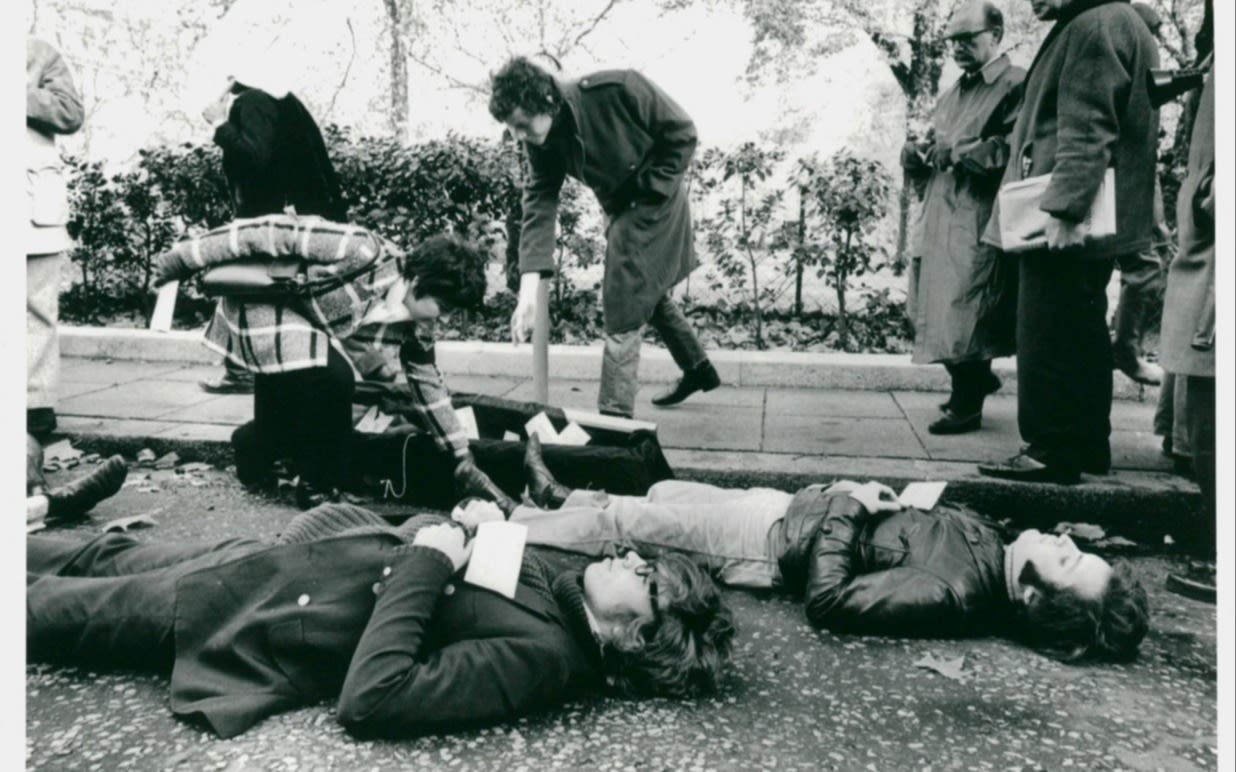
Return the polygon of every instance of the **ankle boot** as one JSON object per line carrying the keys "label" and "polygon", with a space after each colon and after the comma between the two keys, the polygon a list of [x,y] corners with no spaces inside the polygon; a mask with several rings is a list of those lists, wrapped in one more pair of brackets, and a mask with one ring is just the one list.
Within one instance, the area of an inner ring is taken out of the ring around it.
{"label": "ankle boot", "polygon": [[718,375],[710,361],[706,360],[703,363],[684,373],[676,385],[670,390],[652,398],[652,404],[659,406],[667,406],[679,404],[692,394],[698,391],[709,391],[718,387],[721,382]]}
{"label": "ankle boot", "polygon": [[494,502],[508,519],[518,503],[512,499],[494,483],[490,477],[477,467],[473,461],[469,460],[460,461],[454,472],[454,477],[459,499],[471,496]]}
{"label": "ankle boot", "polygon": [[100,467],[62,487],[47,492],[49,519],[69,520],[82,517],[98,503],[118,492],[121,488],[127,475],[127,464],[122,456],[114,455],[105,461]]}
{"label": "ankle boot", "polygon": [[561,507],[569,495],[571,490],[557,481],[544,463],[539,435],[532,434],[526,443],[524,465],[529,497],[538,508],[551,510]]}

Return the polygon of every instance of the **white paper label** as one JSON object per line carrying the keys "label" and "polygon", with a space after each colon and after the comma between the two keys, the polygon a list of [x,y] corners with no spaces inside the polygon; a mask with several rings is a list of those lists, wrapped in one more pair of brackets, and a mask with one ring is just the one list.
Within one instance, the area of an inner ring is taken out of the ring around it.
{"label": "white paper label", "polygon": [[947,482],[913,482],[908,484],[898,497],[900,502],[907,507],[927,511],[935,506],[946,487]]}
{"label": "white paper label", "polygon": [[170,330],[179,286],[179,281],[172,280],[160,287],[157,292],[155,307],[152,313],[150,327],[152,331],[166,332]]}
{"label": "white paper label", "polygon": [[492,590],[508,598],[513,598],[517,587],[527,535],[527,526],[506,521],[492,521],[479,524],[473,542],[472,553],[463,579],[470,584]]}

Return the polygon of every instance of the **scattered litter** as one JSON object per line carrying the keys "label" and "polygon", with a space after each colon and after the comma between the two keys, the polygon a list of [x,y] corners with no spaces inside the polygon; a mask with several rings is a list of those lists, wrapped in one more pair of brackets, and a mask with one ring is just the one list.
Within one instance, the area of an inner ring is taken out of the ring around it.
{"label": "scattered litter", "polygon": [[1163,543],[1170,546],[1175,544],[1175,540],[1173,538],[1170,534],[1165,534],[1163,538]]}
{"label": "scattered litter", "polygon": [[47,446],[43,449],[45,461],[58,461],[63,464],[71,459],[80,461],[83,452],[73,447],[70,440],[62,439]]}
{"label": "scattered litter", "polygon": [[180,459],[178,454],[176,452],[172,451],[161,457],[154,464],[155,468],[160,470],[173,469],[178,464]]}
{"label": "scattered litter", "polygon": [[1107,535],[1103,528],[1092,524],[1084,523],[1059,522],[1054,528],[1054,532],[1058,534],[1066,534],[1076,539],[1080,539],[1086,541],[1096,541],[1104,538]]}
{"label": "scattered litter", "polygon": [[1128,549],[1142,546],[1136,542],[1120,536],[1113,536],[1095,541],[1092,546],[1099,549]]}
{"label": "scattered litter", "polygon": [[193,474],[212,470],[214,467],[210,464],[202,462],[191,462],[180,465],[176,470],[182,474]]}
{"label": "scattered litter", "polygon": [[95,464],[99,462],[101,458],[100,454],[96,453],[89,453],[85,455],[81,459],[83,463]]}
{"label": "scattered litter", "polygon": [[137,488],[137,491],[141,493],[157,493],[161,491],[161,487],[149,485],[145,485]]}
{"label": "scattered litter", "polygon": [[148,467],[153,465],[156,460],[156,456],[153,450],[147,448],[143,448],[138,453],[136,457],[136,461],[138,465]]}
{"label": "scattered litter", "polygon": [[953,659],[945,660],[937,659],[931,654],[927,654],[921,659],[914,663],[914,666],[931,670],[952,680],[963,681],[965,676],[962,671],[965,659],[964,655]]}
{"label": "scattered litter", "polygon": [[61,470],[60,464],[53,462],[45,462],[41,470],[45,473],[53,473]]}
{"label": "scattered litter", "polygon": [[135,529],[153,527],[157,524],[151,513],[112,520],[108,522],[104,527],[104,532],[126,532]]}
{"label": "scattered litter", "polygon": [[64,460],[64,469],[72,469],[76,467],[81,463],[81,459],[78,457],[73,457]]}

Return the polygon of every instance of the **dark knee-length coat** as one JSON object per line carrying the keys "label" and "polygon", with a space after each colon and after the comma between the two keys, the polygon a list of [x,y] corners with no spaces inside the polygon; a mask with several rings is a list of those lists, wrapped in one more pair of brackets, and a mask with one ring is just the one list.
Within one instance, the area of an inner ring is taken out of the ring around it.
{"label": "dark knee-length coat", "polygon": [[631,69],[596,72],[577,81],[559,83],[564,105],[555,120],[556,129],[542,146],[526,144],[529,169],[523,196],[523,220],[520,244],[521,272],[553,272],[559,195],[567,174],[591,188],[609,219],[603,288],[604,327],[608,333],[626,332],[643,325],[662,296],[696,267],[691,218],[683,181],[698,141],[695,126],[684,110],[645,76]]}

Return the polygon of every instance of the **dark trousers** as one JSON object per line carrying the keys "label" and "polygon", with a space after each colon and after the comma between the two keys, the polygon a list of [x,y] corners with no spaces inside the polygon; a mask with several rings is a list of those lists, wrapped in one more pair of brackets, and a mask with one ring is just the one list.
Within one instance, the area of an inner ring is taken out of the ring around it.
{"label": "dark trousers", "polygon": [[1038,250],[1020,257],[1017,328],[1018,422],[1022,438],[1029,446],[1028,455],[1043,463],[1063,470],[1105,473],[1110,469],[1110,417],[1112,394],[1112,350],[1106,320],[1106,289],[1113,267],[1112,259],[1083,259],[1074,254],[1062,256]]}
{"label": "dark trousers", "polygon": [[994,376],[991,371],[991,360],[984,359],[955,363],[945,363],[945,367],[951,377],[951,394],[948,403],[950,411],[959,416],[967,416],[981,411],[986,397],[992,390]]}
{"label": "dark trousers", "polygon": [[1202,546],[1213,553],[1216,548],[1216,489],[1215,425],[1216,421],[1215,378],[1202,376],[1176,376],[1185,380],[1187,392],[1186,403],[1186,416],[1194,473],[1203,497],[1203,528],[1198,532]]}
{"label": "dark trousers", "polygon": [[1118,258],[1121,287],[1112,321],[1112,337],[1114,365],[1124,368],[1136,367],[1136,360],[1142,356],[1141,343],[1146,324],[1145,318],[1150,306],[1157,300],[1161,300],[1164,289],[1164,271],[1157,253],[1151,249],[1140,253],[1131,253]]}
{"label": "dark trousers", "polygon": [[55,661],[98,667],[119,667],[170,671],[174,658],[175,584],[180,577],[192,571],[231,560],[267,546],[254,540],[234,539],[221,542],[194,544],[142,543],[124,534],[106,534],[85,542],[38,536],[27,537],[27,655],[30,660]]}
{"label": "dark trousers", "polygon": [[347,359],[331,346],[326,366],[275,374],[259,374],[255,377],[253,434],[244,444],[233,438],[237,451],[237,469],[243,483],[255,482],[251,474],[264,475],[274,460],[288,456],[292,458],[302,479],[320,488],[337,486],[347,479],[347,447],[352,428],[352,398],[355,388],[354,375]]}

